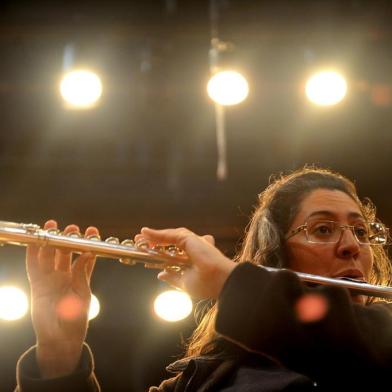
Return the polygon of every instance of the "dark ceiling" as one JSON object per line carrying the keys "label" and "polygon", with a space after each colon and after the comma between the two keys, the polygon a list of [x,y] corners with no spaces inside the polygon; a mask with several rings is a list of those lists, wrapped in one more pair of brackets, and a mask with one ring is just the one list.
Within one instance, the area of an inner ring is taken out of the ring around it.
{"label": "dark ceiling", "polygon": [[[314,163],[339,171],[356,180],[361,195],[370,197],[379,207],[379,216],[392,225],[392,209],[390,205],[392,118],[392,3],[388,1],[264,1],[254,0],[180,1],[2,1],[0,8],[0,141],[1,220],[42,223],[49,218],[56,218],[62,226],[72,222],[82,226],[97,225],[104,235],[133,236],[142,227],[186,226],[199,233],[210,233],[216,236],[220,248],[229,255],[233,254],[259,192],[267,185],[270,175]],[[92,287],[102,302],[101,316],[90,325],[89,340],[96,354],[97,372],[106,391],[141,391],[164,375],[162,369],[180,350],[179,335],[186,337],[193,326],[192,319],[175,325],[166,325],[150,315],[151,297],[162,288],[155,280],[154,273],[138,267],[130,268],[108,261],[99,262]],[[226,110],[228,178],[219,182],[216,175],[217,156],[214,106],[206,96],[205,87],[209,74],[209,51],[212,27],[216,27],[219,39],[233,44],[234,49],[226,59],[244,72],[250,81],[250,95],[244,103]],[[64,110],[58,91],[58,82],[67,63],[64,58],[70,50],[74,53],[73,65],[93,68],[102,76],[104,92],[98,108],[87,111]],[[303,90],[307,75],[324,65],[335,66],[344,72],[349,82],[349,94],[340,105],[328,108],[315,107],[306,101]],[[30,323],[26,320],[16,326],[0,325],[0,333],[8,343],[4,355],[0,390],[11,390],[16,357],[34,341]],[[23,250],[6,248],[0,252],[2,281],[13,279],[28,287],[22,265]],[[217,18],[212,26],[211,10],[214,4]]]}

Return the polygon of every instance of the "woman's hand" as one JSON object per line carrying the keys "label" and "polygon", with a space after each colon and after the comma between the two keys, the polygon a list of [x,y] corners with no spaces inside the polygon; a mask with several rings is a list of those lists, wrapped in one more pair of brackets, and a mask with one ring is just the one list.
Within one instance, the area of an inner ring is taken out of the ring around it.
{"label": "woman's hand", "polygon": [[[96,258],[90,253],[81,254],[72,264],[72,254],[69,250],[61,249],[56,249],[50,246],[43,246],[29,245],[27,249],[26,264],[31,290],[32,320],[37,340],[37,359],[41,373],[44,378],[57,377],[71,373],[77,366],[81,355],[82,345],[86,335],[88,323],[88,312],[91,298],[90,281]],[[65,228],[64,233],[79,232],[79,228],[75,225],[70,225]],[[45,222],[44,229],[57,228],[57,223],[52,220]],[[89,226],[84,235],[98,235],[98,229]]]}
{"label": "woman's hand", "polygon": [[192,296],[198,298],[212,298],[216,299],[219,295],[224,283],[236,264],[221,253],[214,245],[214,239],[211,235],[199,236],[189,230],[184,228],[157,230],[146,228],[142,228],[141,233],[135,236],[135,241],[147,240],[152,246],[156,244],[163,245],[173,244],[185,251],[189,259],[189,265],[178,272],[168,269],[159,273],[158,278],[177,288],[179,288],[187,292]]}

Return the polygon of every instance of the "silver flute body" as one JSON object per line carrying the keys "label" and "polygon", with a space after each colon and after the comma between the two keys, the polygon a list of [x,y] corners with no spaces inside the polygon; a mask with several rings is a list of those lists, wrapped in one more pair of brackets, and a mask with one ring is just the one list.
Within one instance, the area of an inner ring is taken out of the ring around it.
{"label": "silver flute body", "polygon": [[[45,230],[34,224],[28,224],[0,221],[0,243],[22,246],[32,245],[43,246],[51,246],[70,250],[75,253],[91,252],[98,257],[117,259],[124,264],[131,265],[142,263],[147,268],[156,268],[160,269],[169,268],[176,270],[180,270],[189,266],[189,260],[185,253],[173,246],[153,247],[148,247],[146,243],[135,243],[131,240],[125,240],[121,242],[116,238],[110,237],[103,241],[96,237],[84,238],[78,233],[72,233],[64,234],[54,229]],[[341,287],[349,289],[357,294],[392,299],[392,287],[373,285],[351,279],[343,280],[293,271],[302,281],[309,283]],[[271,272],[276,272],[282,269],[260,266]]]}

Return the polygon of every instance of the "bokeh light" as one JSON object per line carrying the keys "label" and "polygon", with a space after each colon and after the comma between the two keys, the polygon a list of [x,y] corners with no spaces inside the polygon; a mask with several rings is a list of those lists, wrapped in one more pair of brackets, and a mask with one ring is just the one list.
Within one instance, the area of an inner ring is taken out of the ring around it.
{"label": "bokeh light", "polygon": [[102,95],[102,84],[100,78],[93,72],[85,70],[76,70],[65,74],[60,84],[60,92],[63,98],[69,106],[70,108],[79,109],[86,109],[94,106]]}
{"label": "bokeh light", "polygon": [[248,83],[244,76],[235,71],[220,71],[211,77],[207,85],[207,91],[210,98],[217,103],[226,106],[235,105],[245,100],[249,93],[249,88]]}
{"label": "bokeh light", "polygon": [[157,315],[164,320],[172,322],[178,321],[183,319],[187,317],[192,311],[192,302],[188,294],[181,291],[175,290],[168,290],[158,295],[154,302],[154,310]]}
{"label": "bokeh light", "polygon": [[89,311],[88,319],[91,320],[95,318],[99,314],[100,310],[100,304],[98,298],[93,294],[92,294]]}
{"label": "bokeh light", "polygon": [[68,294],[70,295],[65,296],[61,299],[57,305],[57,313],[59,318],[62,319],[71,321],[72,320],[78,319],[83,316],[84,310],[83,301],[78,296],[73,294]]}
{"label": "bokeh light", "polygon": [[[76,295],[71,294],[66,296],[59,302],[57,306],[57,310],[58,316],[62,319],[68,320],[72,320],[77,319],[83,315],[84,311],[84,305],[82,300]],[[96,296],[92,293],[90,305],[88,313],[88,319],[90,320],[96,317],[99,313],[100,309],[100,305],[98,300]]]}
{"label": "bokeh light", "polygon": [[311,322],[315,322],[319,321],[325,317],[328,311],[329,307],[326,298],[318,294],[312,294],[304,294],[297,302],[295,307],[297,318],[301,321],[305,323]]}
{"label": "bokeh light", "polygon": [[28,300],[26,294],[20,289],[16,287],[10,286],[4,286],[0,288],[0,318],[7,321],[16,320],[21,318],[27,313],[28,307]]}
{"label": "bokeh light", "polygon": [[322,71],[312,76],[308,81],[305,89],[306,95],[311,102],[321,106],[330,106],[338,103],[346,96],[347,90],[347,83],[343,76],[334,71]]}

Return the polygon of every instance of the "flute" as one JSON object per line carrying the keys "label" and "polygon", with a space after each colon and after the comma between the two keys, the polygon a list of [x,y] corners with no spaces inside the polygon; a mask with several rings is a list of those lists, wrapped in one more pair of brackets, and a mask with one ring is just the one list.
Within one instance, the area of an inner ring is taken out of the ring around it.
{"label": "flute", "polygon": [[[98,256],[117,260],[127,265],[134,265],[141,262],[146,268],[171,269],[180,271],[189,265],[189,259],[183,251],[172,245],[149,247],[147,243],[136,243],[132,240],[127,239],[120,242],[118,238],[110,237],[103,241],[99,237],[93,236],[84,238],[77,232],[63,234],[57,229],[43,229],[35,224],[30,224],[0,221],[0,243],[22,246],[33,244],[41,246],[49,245],[55,247],[68,249],[76,253],[90,252]],[[293,271],[302,281],[309,283],[342,287],[359,294],[370,296],[392,299],[392,287],[373,285],[353,279],[337,279]],[[282,270],[274,267],[259,266],[271,272],[276,272]]]}

